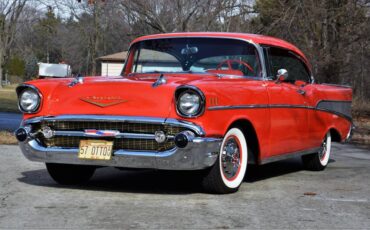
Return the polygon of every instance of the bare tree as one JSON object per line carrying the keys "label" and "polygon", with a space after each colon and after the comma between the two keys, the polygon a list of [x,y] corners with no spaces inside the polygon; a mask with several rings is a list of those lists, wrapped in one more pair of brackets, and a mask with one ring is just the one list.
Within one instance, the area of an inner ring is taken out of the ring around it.
{"label": "bare tree", "polygon": [[360,77],[369,72],[369,67],[365,63],[370,61],[366,58],[367,50],[369,50],[369,25],[370,21],[369,6],[370,1],[356,0],[322,0],[324,1],[312,0],[287,1],[281,0],[258,0],[256,7],[259,16],[254,20],[256,32],[270,35],[280,37],[298,45],[307,55],[312,62],[314,73],[317,79],[322,82],[326,82],[344,84],[353,84],[355,95],[365,99],[364,93],[367,80]]}
{"label": "bare tree", "polygon": [[244,21],[246,15],[252,13],[253,9],[253,1],[249,0],[190,0],[155,0],[151,1],[141,0],[132,1],[128,0],[124,0],[120,2],[122,10],[128,17],[128,24],[133,25],[140,28],[138,35],[149,33],[159,33],[185,31],[229,31],[238,28],[233,24],[239,24],[234,19],[243,17]]}
{"label": "bare tree", "polygon": [[27,1],[28,0],[11,0],[7,1],[1,1],[0,4],[0,87],[2,87],[3,81],[3,76],[5,76],[5,65],[9,60],[11,48],[15,39],[17,24],[23,9]]}

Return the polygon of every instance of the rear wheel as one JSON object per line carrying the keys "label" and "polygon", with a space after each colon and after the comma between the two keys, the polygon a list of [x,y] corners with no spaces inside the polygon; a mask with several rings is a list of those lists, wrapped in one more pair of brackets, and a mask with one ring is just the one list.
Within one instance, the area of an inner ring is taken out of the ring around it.
{"label": "rear wheel", "polygon": [[244,178],[246,171],[248,159],[247,145],[246,140],[242,131],[238,128],[233,128],[228,131],[223,140],[217,162],[206,172],[206,175],[203,180],[203,186],[205,190],[209,192],[222,194],[236,192],[239,188]]}
{"label": "rear wheel", "polygon": [[49,173],[52,178],[58,183],[64,185],[75,185],[84,183],[88,181],[93,175],[95,171],[96,167],[92,166],[79,165],[61,164],[50,163],[46,163],[46,166]]}
{"label": "rear wheel", "polygon": [[325,136],[320,149],[319,152],[313,154],[302,156],[302,160],[305,168],[309,170],[316,171],[320,171],[325,169],[328,164],[330,158],[331,146],[331,135],[329,131]]}

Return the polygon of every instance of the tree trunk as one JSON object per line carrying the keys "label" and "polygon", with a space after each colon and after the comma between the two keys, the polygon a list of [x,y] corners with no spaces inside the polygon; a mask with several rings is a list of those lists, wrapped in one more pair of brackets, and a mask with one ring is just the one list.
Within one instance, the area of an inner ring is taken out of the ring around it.
{"label": "tree trunk", "polygon": [[0,64],[0,89],[3,88],[3,84],[2,86],[3,82],[2,80],[3,78],[3,70],[1,62]]}
{"label": "tree trunk", "polygon": [[5,76],[5,65],[4,58],[5,54],[4,56],[3,52],[4,51],[1,46],[0,51],[0,88],[4,87],[3,86],[3,76]]}

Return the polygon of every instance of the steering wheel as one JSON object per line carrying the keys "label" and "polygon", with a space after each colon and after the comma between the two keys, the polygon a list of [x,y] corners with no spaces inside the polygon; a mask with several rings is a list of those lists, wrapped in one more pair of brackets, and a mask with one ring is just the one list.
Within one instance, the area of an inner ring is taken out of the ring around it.
{"label": "steering wheel", "polygon": [[254,72],[254,69],[247,63],[243,61],[234,59],[229,59],[225,60],[218,64],[218,67],[217,65],[216,70],[220,70],[222,66],[226,63],[228,67],[229,70],[233,70],[232,65],[232,63],[236,63],[240,64],[244,66],[249,70],[252,72]]}

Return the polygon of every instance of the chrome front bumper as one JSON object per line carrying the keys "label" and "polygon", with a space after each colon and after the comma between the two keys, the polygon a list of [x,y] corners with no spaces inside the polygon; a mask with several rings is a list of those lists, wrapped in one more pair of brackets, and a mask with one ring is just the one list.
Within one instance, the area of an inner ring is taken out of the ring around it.
{"label": "chrome front bumper", "polygon": [[147,168],[171,170],[192,170],[203,169],[211,166],[216,162],[220,146],[221,140],[216,138],[195,138],[184,148],[175,148],[169,151],[161,152],[126,151],[122,150],[115,151],[111,160],[105,161],[78,159],[78,149],[46,148],[39,145],[36,140],[30,140],[19,143],[21,150],[26,158],[32,161],[46,162],[51,163],[74,164],[86,165],[109,166],[116,167],[139,168]]}
{"label": "chrome front bumper", "polygon": [[[171,150],[163,151],[141,151],[119,150],[114,151],[111,160],[87,160],[78,158],[78,148],[45,147],[38,142],[34,137],[28,136],[26,140],[18,143],[21,149],[26,158],[32,161],[67,164],[87,165],[106,166],[130,168],[145,168],[171,170],[194,170],[203,169],[211,166],[216,162],[222,140],[221,138],[216,138],[197,136],[190,138],[188,143],[185,148],[175,147]],[[28,120],[22,124],[30,124],[35,120]],[[200,128],[200,132],[196,134],[204,134]]]}

